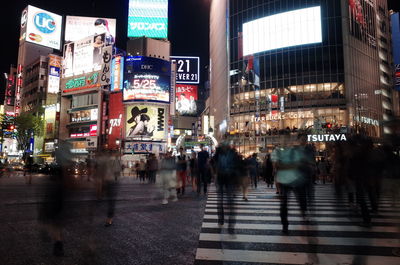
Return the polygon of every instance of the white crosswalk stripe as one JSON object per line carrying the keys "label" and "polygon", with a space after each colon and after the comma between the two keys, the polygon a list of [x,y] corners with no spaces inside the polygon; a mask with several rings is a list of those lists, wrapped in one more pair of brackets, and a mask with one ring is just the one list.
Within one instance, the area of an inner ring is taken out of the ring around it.
{"label": "white crosswalk stripe", "polygon": [[382,197],[379,204],[379,212],[372,215],[372,227],[368,228],[360,226],[362,220],[354,206],[350,207],[346,199],[337,200],[334,195],[332,185],[316,185],[315,199],[309,208],[307,220],[302,217],[295,197],[291,196],[288,202],[289,236],[281,233],[282,226],[280,222],[280,203],[279,198],[273,190],[262,187],[249,192],[248,201],[243,200],[239,192],[235,198],[234,217],[235,221],[233,233],[229,229],[228,219],[232,217],[233,213],[225,213],[225,225],[218,225],[218,196],[214,188],[209,192],[196,255],[195,265],[228,264],[236,265],[263,264],[330,264],[334,265],[355,264],[389,264],[400,264],[400,257],[394,255],[394,250],[400,247],[400,206],[392,206],[392,200],[388,197]]}

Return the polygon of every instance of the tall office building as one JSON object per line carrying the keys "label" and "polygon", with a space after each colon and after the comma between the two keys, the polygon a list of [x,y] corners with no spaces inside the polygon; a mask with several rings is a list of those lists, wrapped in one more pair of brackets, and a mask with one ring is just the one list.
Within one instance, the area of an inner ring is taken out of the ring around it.
{"label": "tall office building", "polygon": [[[309,0],[280,0],[251,1],[229,0],[227,1],[213,1],[211,7],[210,30],[211,91],[210,96],[210,111],[215,120],[215,128],[220,134],[229,133],[240,152],[247,154],[276,146],[284,134],[292,134],[300,129],[305,129],[314,135],[337,134],[364,133],[378,140],[391,131],[383,125],[394,115],[393,96],[398,92],[393,91],[390,25],[386,0],[343,0],[339,1]],[[320,137],[318,148],[323,149],[328,138]]]}

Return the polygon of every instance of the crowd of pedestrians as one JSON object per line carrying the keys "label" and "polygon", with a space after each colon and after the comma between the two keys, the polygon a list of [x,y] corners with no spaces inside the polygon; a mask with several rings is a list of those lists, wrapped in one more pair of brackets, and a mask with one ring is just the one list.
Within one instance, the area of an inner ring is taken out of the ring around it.
{"label": "crowd of pedestrians", "polygon": [[[386,181],[395,205],[399,189],[400,160],[387,146],[374,146],[369,138],[357,135],[349,138],[348,142],[338,142],[334,144],[331,153],[328,157],[317,157],[315,148],[307,142],[307,134],[298,134],[298,143],[289,145],[289,139],[284,138],[283,143],[261,158],[256,154],[245,157],[238,152],[233,144],[227,141],[221,142],[212,154],[202,144],[198,152],[185,153],[183,148],[179,149],[177,154],[168,152],[157,157],[153,154],[149,154],[146,159],[141,159],[135,162],[133,169],[139,181],[157,185],[162,192],[161,204],[165,205],[177,201],[190,193],[207,195],[211,183],[215,183],[217,194],[218,225],[223,226],[227,223],[228,233],[233,233],[235,225],[235,202],[238,197],[248,202],[248,188],[259,189],[259,181],[264,181],[271,192],[273,188],[280,200],[280,216],[283,234],[289,234],[288,200],[292,192],[299,203],[301,215],[305,222],[309,222],[308,215],[310,208],[314,208],[314,185],[318,182],[322,185],[328,182],[333,182],[338,200],[347,200],[353,211],[360,213],[360,225],[367,227],[371,226],[371,213],[377,212],[382,188],[382,182]],[[53,171],[46,190],[45,201],[40,208],[39,215],[43,225],[54,240],[54,255],[63,256],[63,215],[65,211],[65,200],[74,188],[74,179],[69,176],[68,168],[72,163],[72,157],[68,143],[61,142],[56,152],[57,168]],[[95,182],[95,192],[97,200],[104,200],[107,204],[107,210],[104,214],[106,228],[112,225],[115,212],[116,197],[118,193],[118,179],[124,169],[119,152],[106,151],[97,153],[93,159],[88,160],[88,173]]]}

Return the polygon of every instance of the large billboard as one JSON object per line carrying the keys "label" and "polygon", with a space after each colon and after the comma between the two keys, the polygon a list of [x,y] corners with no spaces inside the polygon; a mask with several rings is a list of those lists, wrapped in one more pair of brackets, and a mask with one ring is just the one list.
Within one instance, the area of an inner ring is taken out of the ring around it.
{"label": "large billboard", "polygon": [[196,101],[198,98],[197,90],[198,90],[196,85],[177,84],[176,87],[176,108],[179,114],[184,115],[195,115],[197,112],[197,106]]}
{"label": "large billboard", "polygon": [[117,93],[111,93],[109,96],[109,101],[108,110],[109,108],[108,117],[108,132],[107,130],[108,138],[108,147],[111,149],[115,149],[121,147],[116,144],[117,139],[121,140],[123,136],[124,112],[124,106],[122,103],[122,93],[121,91]]}
{"label": "large billboard", "polygon": [[168,38],[168,0],[129,0],[128,19],[128,37],[141,37],[143,36],[153,38]]}
{"label": "large billboard", "polygon": [[167,131],[167,121],[168,115],[167,110],[165,106],[149,105],[142,105],[136,104],[134,105],[128,105],[126,109],[126,138],[138,139],[165,140]]}
{"label": "large billboard", "polygon": [[199,57],[181,56],[171,56],[171,61],[172,63],[176,63],[177,67],[176,72],[176,83],[179,84],[199,84],[200,80],[200,61]]}
{"label": "large billboard", "polygon": [[105,32],[104,34],[90,36],[75,42],[71,42],[64,45],[63,72],[63,76],[66,77],[79,74],[101,70],[103,62],[103,54],[108,47],[105,42],[106,36]]}
{"label": "large billboard", "polygon": [[134,57],[130,56],[125,59],[124,81],[123,90],[123,101],[129,101],[142,100],[169,103],[170,99],[171,68],[170,62],[156,58],[139,56]]}
{"label": "large billboard", "polygon": [[25,39],[28,43],[29,42],[45,46],[51,48],[59,50],[61,44],[62,22],[62,16],[44,10],[33,6],[28,5],[28,7],[23,11],[21,19],[21,39]]}
{"label": "large billboard", "polygon": [[265,51],[288,47],[322,42],[321,11],[320,6],[307,8],[276,14],[251,21],[243,24],[243,56]]}
{"label": "large billboard", "polygon": [[71,16],[67,16],[66,19],[65,32],[65,36],[64,38],[65,42],[70,42],[77,41],[90,36],[97,35],[105,33],[105,39],[106,45],[110,45],[115,42],[116,30],[116,19],[104,18],[91,17]]}

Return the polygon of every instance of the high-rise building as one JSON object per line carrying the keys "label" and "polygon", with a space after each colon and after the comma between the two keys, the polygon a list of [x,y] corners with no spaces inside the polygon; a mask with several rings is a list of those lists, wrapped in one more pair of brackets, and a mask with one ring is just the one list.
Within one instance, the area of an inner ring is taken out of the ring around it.
{"label": "high-rise building", "polygon": [[[210,115],[214,117],[216,130],[221,138],[224,133],[229,133],[240,152],[248,154],[272,147],[280,143],[281,135],[288,134],[304,129],[315,135],[328,134],[364,133],[378,140],[391,131],[383,125],[394,115],[393,99],[395,92],[392,84],[390,23],[386,0],[352,0],[330,1],[277,0],[253,1],[227,0],[228,1],[212,1],[210,23]],[[317,147],[323,149],[329,139],[321,137]]]}

